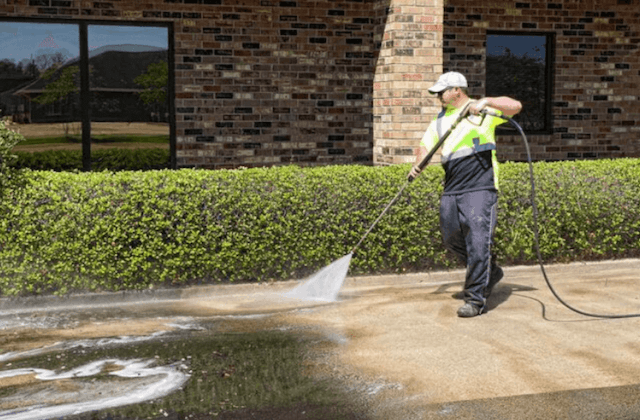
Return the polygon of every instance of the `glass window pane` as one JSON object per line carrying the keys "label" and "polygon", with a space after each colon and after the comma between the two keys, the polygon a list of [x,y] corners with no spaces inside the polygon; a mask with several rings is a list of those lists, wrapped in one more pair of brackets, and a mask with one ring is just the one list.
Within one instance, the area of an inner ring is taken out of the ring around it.
{"label": "glass window pane", "polygon": [[88,25],[89,65],[91,97],[91,116],[92,160],[94,169],[120,169],[124,161],[140,163],[139,169],[169,167],[169,111],[167,94],[168,72],[168,29],[163,27],[100,25]]}
{"label": "glass window pane", "polygon": [[526,131],[541,131],[548,130],[547,123],[549,119],[547,115],[547,93],[548,79],[546,58],[547,48],[547,35],[494,34],[488,34],[487,42],[486,95],[491,97],[504,95],[516,98],[523,103],[523,110],[515,118]]}
{"label": "glass window pane", "polygon": [[79,99],[80,85],[79,60],[79,30],[77,24],[63,24],[12,22],[2,21],[0,25],[0,107],[2,117],[9,117],[17,124],[13,127],[21,132],[28,140],[15,148],[16,152],[73,151],[81,154],[81,132]]}

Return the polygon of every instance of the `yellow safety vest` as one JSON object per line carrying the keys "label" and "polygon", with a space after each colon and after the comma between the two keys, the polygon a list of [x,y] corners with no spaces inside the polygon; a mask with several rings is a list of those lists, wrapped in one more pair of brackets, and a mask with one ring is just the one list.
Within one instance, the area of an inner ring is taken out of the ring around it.
{"label": "yellow safety vest", "polygon": [[[445,185],[444,194],[456,194],[473,191],[484,190],[499,190],[498,178],[499,170],[496,155],[495,128],[506,120],[489,115],[469,115],[458,123],[457,127],[452,131],[442,146],[442,164],[445,170]],[[437,143],[441,137],[451,126],[458,117],[464,107],[457,109],[453,107],[442,111],[430,124],[422,138],[420,145],[430,151]],[[500,111],[490,109],[500,115]]]}

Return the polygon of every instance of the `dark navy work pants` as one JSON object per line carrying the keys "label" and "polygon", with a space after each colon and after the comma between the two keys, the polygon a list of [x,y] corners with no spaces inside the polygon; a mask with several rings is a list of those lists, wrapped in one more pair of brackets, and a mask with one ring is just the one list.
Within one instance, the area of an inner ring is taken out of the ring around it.
{"label": "dark navy work pants", "polygon": [[486,302],[483,293],[488,284],[492,267],[492,252],[493,238],[497,217],[497,191],[484,190],[453,195],[442,195],[440,209],[440,225],[445,247],[451,251],[466,264],[467,269],[464,290],[464,302],[475,304],[483,310]]}

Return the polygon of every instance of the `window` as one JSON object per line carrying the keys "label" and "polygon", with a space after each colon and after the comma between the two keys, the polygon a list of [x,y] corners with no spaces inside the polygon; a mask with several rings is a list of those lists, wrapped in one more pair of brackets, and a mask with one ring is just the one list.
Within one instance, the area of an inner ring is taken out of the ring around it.
{"label": "window", "polygon": [[92,152],[96,156],[104,150],[115,149],[134,149],[140,153],[145,149],[152,149],[157,152],[164,151],[167,157],[166,165],[169,166],[170,134],[168,96],[168,63],[169,59],[168,32],[167,27],[141,26],[127,26],[120,24],[88,24],[89,68]]}
{"label": "window", "polygon": [[[78,25],[73,24],[13,21],[0,23],[0,112],[2,117],[9,117],[15,122],[22,125],[18,130],[35,144],[32,148],[18,145],[17,150],[38,151],[55,149],[66,150],[80,150],[81,146],[74,134],[80,124],[79,107],[79,81],[72,68],[64,74],[60,70],[71,58],[79,56],[80,50]],[[55,147],[48,143],[54,137],[60,137],[60,143],[56,143]],[[62,144],[62,137],[73,139]]]}
{"label": "window", "polygon": [[135,149],[136,153],[151,152],[160,167],[175,166],[175,141],[171,106],[172,90],[169,78],[172,65],[171,25],[163,23],[138,23],[134,25],[117,22],[101,21],[99,25],[84,21],[72,22],[56,22],[31,19],[0,20],[0,117],[9,117],[18,125],[18,129],[28,140],[16,147],[15,151],[32,152],[55,150],[82,151],[83,167],[88,170],[91,166],[91,155],[104,166],[113,160],[99,158],[107,154],[119,155],[110,149]]}
{"label": "window", "polygon": [[552,126],[551,119],[553,34],[536,33],[490,32],[487,34],[486,73],[486,96],[510,96],[520,101],[523,105],[522,111],[514,118],[526,132],[533,134],[552,134]]}

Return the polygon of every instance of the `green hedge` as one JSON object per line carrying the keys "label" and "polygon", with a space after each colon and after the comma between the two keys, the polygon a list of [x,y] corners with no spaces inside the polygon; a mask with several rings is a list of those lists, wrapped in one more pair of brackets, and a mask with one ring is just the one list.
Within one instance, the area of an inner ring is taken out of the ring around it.
{"label": "green hedge", "polygon": [[[293,166],[229,171],[182,170],[172,171],[79,173],[24,171],[24,187],[9,190],[2,200],[0,226],[0,288],[2,295],[64,293],[76,291],[120,290],[214,282],[302,279],[351,250],[405,181],[409,165],[384,167],[344,166],[301,168]],[[640,256],[640,160],[623,159],[611,161],[589,161],[535,164],[543,257],[547,263]],[[442,248],[438,212],[443,172],[439,166],[431,166],[411,184],[355,253],[350,265],[350,275],[431,270],[456,266],[457,262]],[[500,218],[495,237],[501,264],[535,264],[528,169],[525,163],[501,164]]]}
{"label": "green hedge", "polygon": [[[113,149],[96,150],[91,152],[91,171],[98,171],[109,170],[113,171],[136,170],[152,170],[169,168],[170,154],[169,149],[153,148],[127,149],[123,148],[115,148]],[[13,152],[18,157],[13,166],[18,169],[25,169],[53,171],[79,171],[83,169],[82,156],[82,151],[78,150],[71,151],[56,150],[52,151],[32,152]]]}

